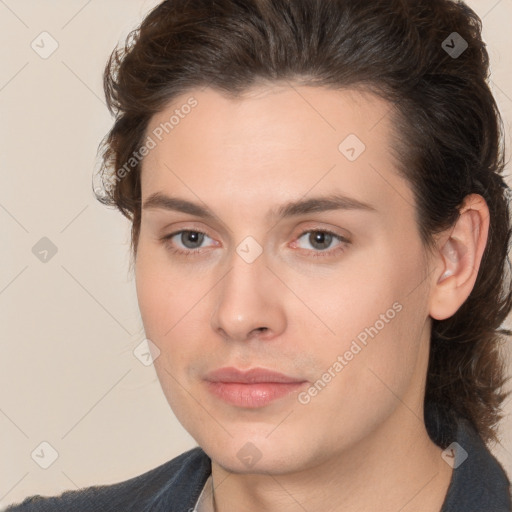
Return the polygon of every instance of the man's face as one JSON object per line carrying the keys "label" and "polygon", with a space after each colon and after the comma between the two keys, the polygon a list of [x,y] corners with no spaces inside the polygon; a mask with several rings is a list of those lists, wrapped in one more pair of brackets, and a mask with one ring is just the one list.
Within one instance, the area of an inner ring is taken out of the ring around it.
{"label": "man's face", "polygon": [[[138,299],[146,336],[161,352],[154,362],[164,393],[178,419],[210,457],[229,470],[285,472],[308,468],[353,449],[400,415],[420,424],[429,339],[427,265],[415,220],[413,195],[407,182],[399,177],[391,153],[389,105],[374,95],[299,86],[259,87],[241,100],[228,99],[212,89],[195,90],[174,100],[166,109],[153,117],[147,130],[149,152],[144,160],[141,180],[143,203],[157,193],[193,203],[212,212],[212,218],[165,208],[143,208],[135,271]],[[296,383],[254,383],[212,382],[212,372],[228,366],[243,371],[258,367],[284,374]],[[305,208],[278,214],[285,204],[344,196],[337,209]]]}

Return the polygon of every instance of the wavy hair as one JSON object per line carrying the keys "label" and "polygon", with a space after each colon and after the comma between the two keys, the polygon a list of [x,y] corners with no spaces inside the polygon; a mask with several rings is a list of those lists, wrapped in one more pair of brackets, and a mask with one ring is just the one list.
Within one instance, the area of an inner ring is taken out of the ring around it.
{"label": "wavy hair", "polygon": [[208,86],[235,98],[255,84],[282,81],[336,89],[355,88],[371,92],[388,101],[396,141],[397,171],[407,179],[414,193],[417,225],[425,247],[432,250],[436,234],[452,226],[458,217],[465,196],[476,192],[485,198],[490,211],[489,237],[473,291],[453,317],[440,321],[432,319],[430,355],[424,404],[434,411],[433,422],[426,427],[437,444],[447,443],[433,425],[442,420],[455,427],[457,415],[468,419],[486,442],[496,440],[506,379],[501,346],[512,333],[502,327],[512,307],[509,252],[511,230],[508,189],[502,176],[505,165],[502,119],[489,86],[489,57],[481,35],[481,20],[463,1],[437,0],[167,0],[156,6],[112,53],[104,70],[104,88],[109,110],[116,117],[112,128],[100,145],[102,188],[94,191],[99,202],[116,208],[132,222],[131,255],[136,258],[141,216],[140,160],[133,158],[143,144],[149,120],[177,96],[197,87]]}

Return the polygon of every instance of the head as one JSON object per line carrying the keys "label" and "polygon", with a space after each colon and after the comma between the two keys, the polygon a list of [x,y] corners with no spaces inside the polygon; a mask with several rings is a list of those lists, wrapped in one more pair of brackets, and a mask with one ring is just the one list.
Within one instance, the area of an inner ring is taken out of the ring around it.
{"label": "head", "polygon": [[[195,1],[174,0],[161,3],[111,56],[104,74],[108,106],[117,118],[102,146],[104,191],[97,199],[120,210],[132,223],[132,253],[140,308],[146,334],[161,352],[154,364],[168,400],[179,420],[207,452],[219,458],[250,441],[280,459],[294,452],[297,465],[319,460],[333,445],[346,449],[391,417],[401,403],[419,403],[433,410],[432,418],[454,425],[456,415],[468,419],[486,441],[495,437],[505,377],[500,345],[509,332],[500,328],[512,307],[507,255],[511,231],[504,172],[501,118],[487,83],[488,57],[480,32],[480,19],[464,4],[447,0],[372,2],[303,0]],[[278,401],[256,410],[221,404],[204,386],[207,373],[222,366],[273,368],[308,382],[294,402],[291,417],[269,435],[290,409]],[[203,211],[174,200],[173,209],[155,208],[157,193],[200,205]],[[310,200],[337,196],[346,196],[341,209],[326,209]],[[450,47],[466,48],[457,56],[442,42],[451,37]],[[426,424],[436,443],[443,444],[435,427]],[[282,216],[279,206],[301,202]]]}

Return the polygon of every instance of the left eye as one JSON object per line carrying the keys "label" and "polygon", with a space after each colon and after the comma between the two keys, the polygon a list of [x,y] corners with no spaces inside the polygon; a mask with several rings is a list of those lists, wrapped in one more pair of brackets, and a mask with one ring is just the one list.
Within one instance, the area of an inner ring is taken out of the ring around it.
{"label": "left eye", "polygon": [[[334,240],[338,240],[338,243],[335,247],[348,241],[344,237],[328,231],[318,230],[311,230],[303,233],[299,236],[297,240],[299,240],[307,235],[306,241],[317,251],[324,251],[329,248]],[[310,249],[307,247],[300,247],[303,248]]]}

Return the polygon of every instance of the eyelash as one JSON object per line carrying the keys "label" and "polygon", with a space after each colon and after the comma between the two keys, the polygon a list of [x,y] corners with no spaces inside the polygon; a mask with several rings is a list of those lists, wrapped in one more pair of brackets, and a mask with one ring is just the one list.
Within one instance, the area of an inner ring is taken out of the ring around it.
{"label": "eyelash", "polygon": [[[301,233],[297,238],[297,240],[301,238],[306,234],[311,233],[317,233],[328,234],[342,242],[333,249],[325,250],[322,251],[308,250],[313,258],[330,257],[342,252],[347,248],[345,246],[350,243],[346,238],[332,231],[324,229],[310,229]],[[188,230],[184,230],[176,231],[161,238],[161,240],[167,249],[176,254],[187,257],[192,256],[203,251],[201,248],[186,250],[182,250],[172,246],[170,241],[173,237],[182,233],[195,233],[202,234],[210,238],[204,231],[196,230]]]}

